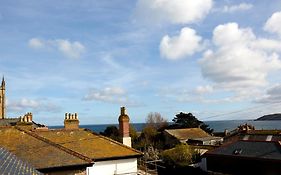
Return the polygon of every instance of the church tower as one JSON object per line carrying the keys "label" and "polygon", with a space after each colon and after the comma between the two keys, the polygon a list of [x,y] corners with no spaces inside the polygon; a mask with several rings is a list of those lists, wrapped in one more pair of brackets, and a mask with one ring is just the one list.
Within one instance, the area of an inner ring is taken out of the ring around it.
{"label": "church tower", "polygon": [[5,83],[4,76],[3,76],[1,85],[0,90],[0,119],[4,119],[5,117]]}

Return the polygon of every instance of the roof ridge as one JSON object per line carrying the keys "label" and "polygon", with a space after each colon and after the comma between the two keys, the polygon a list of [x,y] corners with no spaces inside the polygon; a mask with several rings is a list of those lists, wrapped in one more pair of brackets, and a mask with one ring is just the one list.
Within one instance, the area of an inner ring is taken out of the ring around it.
{"label": "roof ridge", "polygon": [[140,154],[144,154],[142,152],[131,147],[125,145],[119,142],[108,137],[106,137],[102,135],[92,131],[93,130],[87,129],[83,129],[86,131],[99,136],[100,137],[115,143],[121,146],[136,152]]}
{"label": "roof ridge", "polygon": [[179,130],[192,129],[199,129],[204,130],[201,128],[197,127],[194,127],[190,128],[179,128],[165,129],[166,130]]}
{"label": "roof ridge", "polygon": [[51,141],[50,140],[40,136],[37,134],[33,132],[27,131],[16,126],[15,127],[16,129],[25,133],[35,138],[44,142],[61,150],[69,154],[77,157],[90,163],[93,163],[93,160],[90,158],[84,155],[67,148],[61,145],[55,143]]}

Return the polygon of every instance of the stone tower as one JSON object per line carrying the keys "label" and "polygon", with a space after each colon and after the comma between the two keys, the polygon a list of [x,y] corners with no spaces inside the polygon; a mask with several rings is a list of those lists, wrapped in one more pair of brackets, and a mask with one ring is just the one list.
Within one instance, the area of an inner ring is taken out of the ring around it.
{"label": "stone tower", "polygon": [[5,117],[5,81],[3,76],[1,85],[0,90],[0,119],[4,119]]}
{"label": "stone tower", "polygon": [[118,119],[119,123],[119,132],[122,139],[122,143],[127,146],[131,147],[131,138],[129,134],[129,119],[130,121],[128,114],[127,116],[125,107],[121,107],[121,113]]}

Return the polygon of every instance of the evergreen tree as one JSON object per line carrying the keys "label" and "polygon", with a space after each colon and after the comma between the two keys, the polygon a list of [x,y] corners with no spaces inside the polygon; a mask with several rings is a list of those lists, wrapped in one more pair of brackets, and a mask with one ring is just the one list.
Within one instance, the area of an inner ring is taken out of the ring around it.
{"label": "evergreen tree", "polygon": [[100,132],[101,135],[105,136],[117,141],[120,141],[119,135],[119,131],[117,127],[113,125],[112,126],[108,126],[104,131],[105,132]]}
{"label": "evergreen tree", "polygon": [[171,125],[170,124],[169,128],[174,129],[191,128],[196,128],[198,127],[211,134],[213,131],[213,129],[209,128],[209,126],[205,124],[205,123],[199,120],[191,113],[187,113],[179,112],[181,113],[177,114],[176,115],[172,121],[175,123]]}

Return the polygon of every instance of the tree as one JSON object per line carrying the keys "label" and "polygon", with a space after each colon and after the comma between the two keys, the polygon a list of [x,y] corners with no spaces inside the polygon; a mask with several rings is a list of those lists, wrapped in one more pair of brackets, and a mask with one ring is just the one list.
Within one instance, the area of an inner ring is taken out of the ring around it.
{"label": "tree", "polygon": [[100,132],[101,135],[105,136],[117,141],[120,141],[119,132],[118,128],[116,126],[112,125],[113,126],[109,126],[103,131],[105,132]]}
{"label": "tree", "polygon": [[137,141],[139,136],[135,128],[132,124],[130,124],[129,131],[129,132],[131,139],[132,143],[132,147],[135,147],[135,145]]}
{"label": "tree", "polygon": [[167,120],[162,117],[160,113],[156,112],[150,112],[147,117],[146,120],[146,128],[147,126],[155,128],[157,131],[161,131],[165,129],[168,125],[168,124]]}
{"label": "tree", "polygon": [[141,133],[140,137],[139,137],[135,146],[136,149],[146,150],[148,148],[147,147],[151,146],[156,149],[162,149],[164,146],[164,142],[163,144],[164,139],[161,132],[160,131],[164,130],[168,125],[167,120],[162,117],[160,113],[154,112],[150,112],[152,113],[149,113],[146,119],[146,123]]}
{"label": "tree", "polygon": [[213,131],[213,129],[209,128],[210,127],[203,122],[199,120],[191,113],[187,113],[179,112],[181,113],[177,114],[176,115],[172,121],[175,122],[169,128],[179,129],[184,128],[195,128],[199,127],[205,131],[211,134]]}
{"label": "tree", "polygon": [[187,166],[192,163],[193,154],[194,152],[190,147],[189,145],[185,144],[178,144],[180,145],[176,145],[174,148],[166,150],[162,152],[161,157],[166,165],[166,166],[170,167],[174,167],[174,168],[178,167],[182,167]]}

